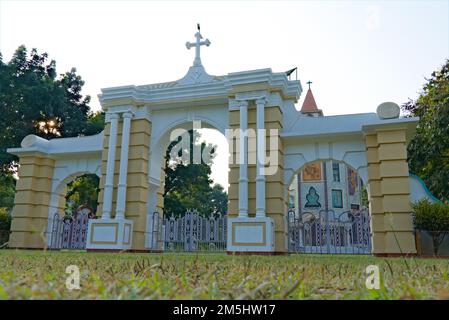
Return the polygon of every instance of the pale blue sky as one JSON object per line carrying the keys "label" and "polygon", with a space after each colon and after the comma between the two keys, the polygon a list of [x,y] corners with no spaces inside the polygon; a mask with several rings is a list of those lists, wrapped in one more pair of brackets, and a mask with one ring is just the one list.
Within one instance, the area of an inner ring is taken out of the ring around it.
{"label": "pale blue sky", "polygon": [[[213,75],[269,67],[278,72],[298,67],[298,76],[305,88],[308,80],[313,81],[312,87],[318,105],[326,115],[375,111],[377,105],[384,101],[405,102],[409,98],[416,98],[423,84],[432,71],[440,67],[449,55],[449,6],[447,1],[313,1],[259,2],[253,1],[209,2],[103,1],[94,2],[80,1],[54,1],[44,2],[10,1],[0,0],[0,48],[5,60],[9,60],[14,50],[21,44],[48,52],[51,58],[57,60],[57,70],[61,73],[75,66],[86,82],[84,93],[92,96],[92,108],[99,109],[97,95],[103,87],[133,84],[137,85],[175,80],[183,77],[193,60],[194,51],[185,49],[185,41],[193,41],[197,22],[201,23],[203,36],[211,39],[211,46],[202,50],[202,60],[207,72]],[[217,160],[217,168],[213,168],[215,180],[227,184],[227,174],[218,172],[226,158],[225,154]],[[216,139],[215,135],[207,133],[206,140]],[[303,94],[297,107],[302,104]]]}

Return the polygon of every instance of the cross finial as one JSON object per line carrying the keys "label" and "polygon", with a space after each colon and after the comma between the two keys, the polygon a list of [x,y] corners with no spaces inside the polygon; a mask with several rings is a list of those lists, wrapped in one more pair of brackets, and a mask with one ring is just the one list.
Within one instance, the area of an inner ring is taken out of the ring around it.
{"label": "cross finial", "polygon": [[203,38],[200,32],[200,25],[198,22],[197,27],[198,31],[195,35],[196,39],[196,43],[186,42],[186,46],[188,50],[189,49],[194,46],[195,46],[195,59],[193,65],[196,66],[201,66],[200,50],[200,46],[204,45],[208,46],[212,43],[207,38],[205,41],[201,41]]}
{"label": "cross finial", "polygon": [[309,88],[310,91],[310,86],[312,83],[312,81],[308,80],[310,81],[306,82],[308,84]]}

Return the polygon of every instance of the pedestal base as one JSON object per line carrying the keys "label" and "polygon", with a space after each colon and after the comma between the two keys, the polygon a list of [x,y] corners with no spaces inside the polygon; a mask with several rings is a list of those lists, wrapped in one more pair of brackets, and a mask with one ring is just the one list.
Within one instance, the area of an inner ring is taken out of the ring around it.
{"label": "pedestal base", "polygon": [[86,248],[88,250],[127,250],[131,249],[132,241],[133,221],[124,219],[92,219],[89,221]]}
{"label": "pedestal base", "polygon": [[228,218],[228,225],[227,248],[227,252],[252,252],[256,253],[269,252],[274,252],[274,222],[272,218],[266,217],[261,218],[257,217],[239,218]]}

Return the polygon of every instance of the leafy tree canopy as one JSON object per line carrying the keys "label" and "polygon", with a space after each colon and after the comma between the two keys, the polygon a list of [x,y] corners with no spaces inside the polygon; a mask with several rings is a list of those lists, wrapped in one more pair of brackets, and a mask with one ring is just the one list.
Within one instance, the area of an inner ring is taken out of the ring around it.
{"label": "leafy tree canopy", "polygon": [[5,152],[8,147],[19,147],[22,139],[29,134],[34,134],[47,139],[62,137],[70,137],[97,133],[102,130],[94,123],[87,121],[91,115],[89,104],[90,96],[82,96],[81,92],[84,82],[74,68],[58,77],[56,71],[56,64],[54,60],[48,61],[48,53],[40,54],[35,48],[28,52],[25,46],[20,46],[8,63],[4,63],[0,53],[0,108],[2,116],[0,118],[0,164],[2,172],[8,171],[18,158]]}
{"label": "leafy tree canopy", "polygon": [[5,174],[0,174],[0,208],[12,208],[13,204],[14,204],[15,188],[15,180],[12,173],[3,173]]}
{"label": "leafy tree canopy", "polygon": [[[9,212],[13,205],[15,190],[15,181],[13,174],[17,165],[17,157],[5,152],[10,147],[18,147],[25,136],[34,134],[47,139],[96,134],[102,131],[104,127],[104,113],[100,112],[92,113],[89,106],[90,96],[82,96],[81,92],[84,82],[77,73],[75,68],[58,76],[56,72],[56,64],[54,60],[49,61],[47,53],[40,54],[35,48],[28,52],[25,46],[20,46],[15,52],[10,61],[5,63],[0,52],[0,203],[0,207]],[[96,194],[91,179],[81,179],[68,186],[68,190],[71,199],[78,199],[83,204],[91,204],[94,199],[96,208]],[[84,187],[80,186],[80,181],[87,184]],[[89,190],[89,194],[84,190]]]}
{"label": "leafy tree canopy", "polygon": [[440,70],[433,72],[424,87],[422,92],[416,101],[411,100],[402,106],[407,115],[420,117],[416,133],[408,147],[409,163],[411,170],[425,181],[431,192],[437,197],[446,202],[449,202],[449,60],[447,60]]}
{"label": "leafy tree canopy", "polygon": [[76,178],[67,185],[67,192],[66,197],[67,207],[72,210],[77,209],[81,205],[86,205],[93,209],[95,213],[97,208],[98,203],[99,183],[99,177],[94,174],[85,174],[87,175],[80,176]]}

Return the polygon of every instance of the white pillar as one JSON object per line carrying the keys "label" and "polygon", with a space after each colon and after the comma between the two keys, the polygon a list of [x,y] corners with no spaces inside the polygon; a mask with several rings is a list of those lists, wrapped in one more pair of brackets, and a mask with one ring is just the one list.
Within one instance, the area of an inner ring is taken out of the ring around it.
{"label": "white pillar", "polygon": [[123,119],[122,136],[120,158],[120,167],[118,187],[117,195],[116,214],[115,219],[124,219],[125,215],[127,179],[128,156],[129,150],[130,128],[132,113],[126,112],[122,114]]}
{"label": "white pillar", "polygon": [[264,113],[266,101],[264,98],[256,100],[256,114],[257,136],[257,148],[256,187],[256,217],[265,217],[266,212],[265,205],[265,176],[264,172],[265,156],[265,120]]}
{"label": "white pillar", "polygon": [[239,164],[239,210],[238,217],[248,217],[248,160],[248,147],[247,134],[248,112],[248,101],[240,101],[240,140],[239,151],[240,155]]}
{"label": "white pillar", "polygon": [[108,149],[108,154],[106,172],[106,177],[104,187],[104,193],[103,206],[102,219],[109,219],[111,216],[112,204],[113,184],[115,165],[116,142],[117,140],[118,114],[114,113],[110,115],[110,129]]}

